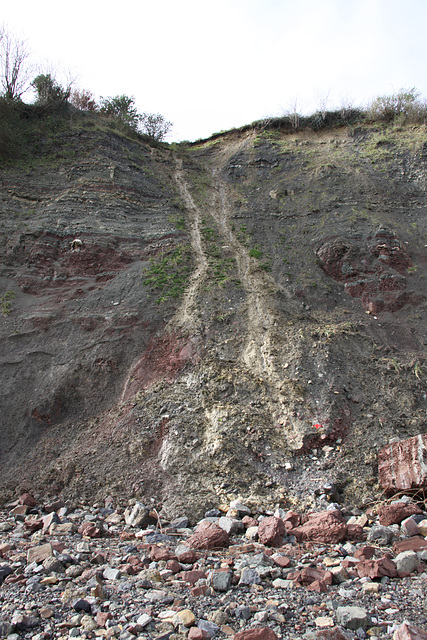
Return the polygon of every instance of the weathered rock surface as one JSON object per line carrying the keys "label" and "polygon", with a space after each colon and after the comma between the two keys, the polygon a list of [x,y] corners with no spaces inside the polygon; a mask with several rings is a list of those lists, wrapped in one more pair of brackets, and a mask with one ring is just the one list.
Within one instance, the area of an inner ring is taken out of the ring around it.
{"label": "weathered rock surface", "polygon": [[379,480],[383,489],[387,491],[405,490],[424,487],[427,480],[427,434],[421,434],[419,435],[399,442],[395,442],[385,447],[379,451],[378,458],[378,466]]}

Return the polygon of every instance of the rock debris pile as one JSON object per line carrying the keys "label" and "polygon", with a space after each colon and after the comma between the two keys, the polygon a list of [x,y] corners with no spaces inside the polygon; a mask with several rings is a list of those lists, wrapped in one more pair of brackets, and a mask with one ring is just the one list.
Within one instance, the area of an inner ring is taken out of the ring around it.
{"label": "rock debris pile", "polygon": [[171,640],[199,640],[231,637],[237,640],[316,639],[390,638],[394,640],[427,639],[427,611],[424,598],[427,581],[427,513],[407,496],[365,512],[349,511],[332,502],[324,512],[302,514],[277,508],[270,512],[254,512],[241,500],[211,510],[193,527],[185,515],[166,522],[155,510],[135,501],[121,506],[108,497],[103,504],[72,504],[58,499],[47,504],[27,493],[0,511],[0,637],[9,639],[100,638]]}

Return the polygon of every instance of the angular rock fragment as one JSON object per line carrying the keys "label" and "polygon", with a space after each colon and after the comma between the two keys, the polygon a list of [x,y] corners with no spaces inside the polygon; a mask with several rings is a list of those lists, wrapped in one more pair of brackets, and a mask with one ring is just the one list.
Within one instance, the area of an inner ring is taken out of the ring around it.
{"label": "angular rock fragment", "polygon": [[186,542],[189,547],[193,549],[216,549],[228,547],[230,543],[228,534],[215,523],[207,522],[202,522],[197,526],[193,535],[188,538]]}
{"label": "angular rock fragment", "polygon": [[325,543],[336,543],[345,539],[347,534],[347,526],[340,511],[334,510],[308,514],[303,520],[301,526],[292,529],[290,533],[296,537],[299,542],[309,540]]}
{"label": "angular rock fragment", "polygon": [[279,547],[283,543],[283,538],[286,534],[286,529],[282,520],[274,516],[267,517],[262,520],[258,527],[258,537],[261,543],[268,546]]}
{"label": "angular rock fragment", "polygon": [[387,526],[394,524],[400,524],[405,519],[415,514],[422,514],[422,510],[415,504],[401,502],[391,503],[392,504],[383,505],[378,509],[378,513],[380,525]]}

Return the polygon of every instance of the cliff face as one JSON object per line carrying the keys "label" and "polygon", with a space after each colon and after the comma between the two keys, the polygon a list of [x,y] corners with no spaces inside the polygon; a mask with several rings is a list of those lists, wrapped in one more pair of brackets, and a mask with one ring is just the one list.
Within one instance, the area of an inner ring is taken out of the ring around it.
{"label": "cliff face", "polygon": [[2,492],[7,496],[16,486],[103,496],[116,492],[162,503],[167,514],[199,510],[237,495],[286,504],[314,500],[325,483],[335,483],[338,498],[358,502],[377,492],[376,452],[390,440],[425,432],[426,403],[426,313],[425,294],[427,226],[427,133],[423,127],[402,128],[363,126],[297,134],[254,130],[231,132],[199,144],[169,148],[94,130],[63,132],[47,145],[43,159],[1,171],[1,371],[2,397],[0,455]]}

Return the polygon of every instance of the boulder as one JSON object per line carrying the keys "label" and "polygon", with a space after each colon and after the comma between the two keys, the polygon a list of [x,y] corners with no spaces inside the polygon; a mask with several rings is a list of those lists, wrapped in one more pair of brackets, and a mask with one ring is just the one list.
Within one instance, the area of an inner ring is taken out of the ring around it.
{"label": "boulder", "polygon": [[220,527],[214,523],[208,522],[201,522],[196,528],[194,534],[187,539],[186,544],[193,549],[215,549],[228,547],[230,543],[228,534]]}
{"label": "boulder", "polygon": [[286,535],[286,529],[282,520],[274,516],[267,517],[262,520],[258,527],[258,537],[260,542],[268,546],[280,547],[283,541],[283,536]]}
{"label": "boulder", "polygon": [[380,525],[387,526],[400,523],[407,518],[413,515],[423,514],[422,510],[415,504],[403,502],[395,502],[387,505],[383,505],[378,509],[378,513]]}
{"label": "boulder", "polygon": [[344,540],[347,535],[347,527],[340,510],[322,511],[323,512],[309,514],[303,521],[301,525],[291,530],[290,534],[295,536],[299,542],[309,540],[318,542],[335,544]]}
{"label": "boulder", "polygon": [[426,486],[427,472],[427,466],[424,461],[427,459],[427,434],[420,434],[420,435],[398,442],[392,443],[380,450],[378,456],[378,472],[380,485],[385,491],[390,492],[419,488]]}

